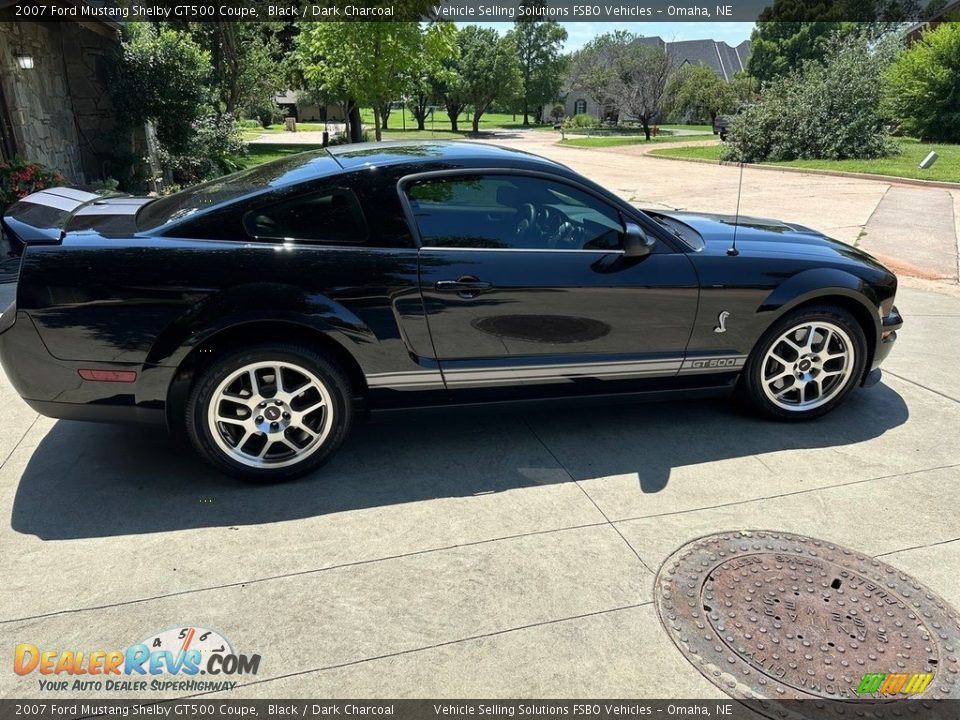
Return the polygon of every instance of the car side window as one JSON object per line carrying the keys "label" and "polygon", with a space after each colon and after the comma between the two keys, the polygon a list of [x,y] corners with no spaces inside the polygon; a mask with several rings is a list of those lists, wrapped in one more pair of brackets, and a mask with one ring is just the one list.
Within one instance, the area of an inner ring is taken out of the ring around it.
{"label": "car side window", "polygon": [[360,203],[352,190],[345,188],[334,188],[249,210],[243,217],[244,230],[255,239],[269,239],[324,243],[344,243],[357,244],[366,242],[368,238],[368,228]]}
{"label": "car side window", "polygon": [[406,192],[417,226],[423,247],[492,248],[546,250],[615,250],[621,248],[624,226],[619,212],[594,196],[565,183],[533,176],[484,174],[424,179],[407,185]]}

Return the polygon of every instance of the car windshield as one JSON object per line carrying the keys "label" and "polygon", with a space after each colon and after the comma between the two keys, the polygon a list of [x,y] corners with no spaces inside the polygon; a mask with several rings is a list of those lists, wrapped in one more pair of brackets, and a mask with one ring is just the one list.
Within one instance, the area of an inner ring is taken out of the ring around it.
{"label": "car windshield", "polygon": [[340,166],[324,149],[305,153],[299,153],[194,186],[177,193],[154,200],[139,209],[136,220],[138,230],[145,231],[184,218],[211,207],[271,187],[277,187],[325,175],[336,170]]}

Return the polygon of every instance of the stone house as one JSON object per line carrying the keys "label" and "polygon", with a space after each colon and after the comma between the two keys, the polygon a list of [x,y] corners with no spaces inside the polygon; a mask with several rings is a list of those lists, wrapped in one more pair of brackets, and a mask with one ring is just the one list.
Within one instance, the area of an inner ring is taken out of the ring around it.
{"label": "stone house", "polygon": [[[684,65],[702,63],[706,65],[728,83],[738,71],[745,69],[750,50],[750,41],[744,41],[734,47],[723,41],[705,40],[696,40],[667,42],[658,36],[638,38],[637,42],[664,49],[669,57],[674,71]],[[618,108],[611,104],[601,108],[587,93],[571,89],[566,94],[562,101],[566,117],[585,113],[607,120],[617,121],[620,113]],[[543,107],[543,117],[548,117],[554,104],[550,104]]]}
{"label": "stone house", "polygon": [[114,113],[106,85],[106,71],[119,37],[119,24],[101,20],[28,22],[16,19],[14,4],[0,0],[0,159],[10,159],[16,156],[41,163],[57,170],[74,183],[90,183],[108,175],[107,161],[114,153]]}

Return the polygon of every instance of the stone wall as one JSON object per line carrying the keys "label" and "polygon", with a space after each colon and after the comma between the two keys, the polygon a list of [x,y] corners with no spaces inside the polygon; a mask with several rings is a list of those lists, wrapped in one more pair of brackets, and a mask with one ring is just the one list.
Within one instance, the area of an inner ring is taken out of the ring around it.
{"label": "stone wall", "polygon": [[[112,50],[118,40],[114,32],[107,27],[69,22],[45,23],[15,22],[11,16],[12,10],[0,11],[0,77],[11,123],[17,154],[26,159],[40,162],[56,169],[76,183],[92,182],[105,176],[105,162],[112,153],[114,116],[106,85],[106,71]],[[15,54],[31,55],[35,64],[32,69],[19,69]]]}

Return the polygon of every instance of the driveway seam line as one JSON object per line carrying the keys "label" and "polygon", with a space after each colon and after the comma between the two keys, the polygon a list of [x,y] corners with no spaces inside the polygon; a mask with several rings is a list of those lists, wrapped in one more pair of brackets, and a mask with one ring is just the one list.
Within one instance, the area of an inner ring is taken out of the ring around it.
{"label": "driveway seam line", "polygon": [[366,565],[493,543],[555,533],[606,526],[609,522],[597,522],[580,525],[568,526],[480,540],[476,541],[414,551],[407,553],[363,560],[348,562],[321,568],[316,568],[212,586],[190,589],[142,598],[137,598],[120,602],[94,606],[61,610],[30,616],[0,620],[0,626],[8,624],[52,617],[62,615],[96,611],[216,590],[220,590],[322,573],[334,570]]}
{"label": "driveway seam line", "polygon": [[[648,606],[653,604],[653,600],[617,607],[561,618],[557,618],[513,627],[437,643],[430,645],[359,659],[316,668],[309,669],[243,684],[238,684],[235,689],[273,682],[279,680],[349,667],[375,661],[404,656],[430,650],[507,634],[524,630],[558,624]],[[212,694],[220,691],[212,691],[205,693],[199,693],[183,697],[197,697]]]}
{"label": "driveway seam line", "polygon": [[0,468],[2,468],[9,459],[18,449],[26,437],[33,428],[40,416],[36,414],[33,420],[23,433],[15,445],[0,462]]}
{"label": "driveway seam line", "polygon": [[613,523],[599,505],[588,493],[548,446],[534,429],[530,425],[525,423],[529,431],[537,440],[541,445],[580,490],[601,515],[609,526],[616,532],[646,570],[655,576],[656,574],[647,564],[633,546]]}
{"label": "driveway seam line", "polygon": [[927,472],[960,467],[960,463],[952,463],[950,464],[874,477],[844,483],[840,483],[802,490],[783,493],[758,498],[754,498],[709,506],[705,506],[684,510],[629,517],[615,520],[614,523],[621,523],[690,513],[776,499],[845,487],[871,482],[885,480]]}
{"label": "driveway seam line", "polygon": [[874,557],[878,558],[898,553],[927,548],[953,543],[960,541],[960,537],[949,539],[900,549],[886,552],[875,555]]}
{"label": "driveway seam line", "polygon": [[911,379],[888,370],[885,370],[885,372],[901,380],[912,384],[953,402],[956,403],[960,403],[960,399],[956,398]]}
{"label": "driveway seam line", "polygon": [[887,195],[893,186],[892,184],[888,184],[865,222],[861,227],[857,237],[853,244],[853,247],[860,248],[861,239],[866,232],[867,227],[874,216],[886,198]]}

